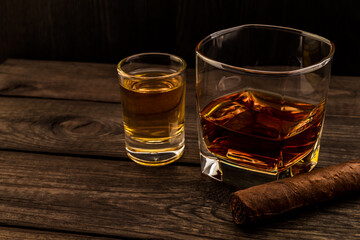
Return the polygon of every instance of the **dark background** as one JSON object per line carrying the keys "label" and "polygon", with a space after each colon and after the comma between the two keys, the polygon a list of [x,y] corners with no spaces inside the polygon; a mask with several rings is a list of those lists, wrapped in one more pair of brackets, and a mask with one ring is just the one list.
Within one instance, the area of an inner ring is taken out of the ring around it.
{"label": "dark background", "polygon": [[314,0],[310,1],[246,0],[68,0],[0,0],[0,62],[8,58],[42,59],[47,60],[77,61],[115,63],[129,55],[142,52],[157,51],[173,53],[184,58],[188,63],[190,67],[194,67],[195,54],[194,50],[197,43],[207,35],[218,30],[248,23],[257,23],[278,25],[296,28],[318,34],[334,42],[336,48],[333,66],[333,75],[360,75],[360,1],[352,0]]}

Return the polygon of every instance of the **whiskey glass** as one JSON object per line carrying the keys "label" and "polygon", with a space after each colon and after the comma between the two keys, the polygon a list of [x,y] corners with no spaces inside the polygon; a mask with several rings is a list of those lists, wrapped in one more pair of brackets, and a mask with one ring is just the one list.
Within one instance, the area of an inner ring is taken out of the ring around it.
{"label": "whiskey glass", "polygon": [[204,38],[196,47],[196,80],[199,142],[201,167],[202,173],[218,180],[234,184],[239,181],[253,181],[254,175],[260,183],[311,171],[318,162],[321,135],[324,123],[325,109],[331,71],[331,62],[335,48],[332,42],[318,35],[295,29],[271,25],[249,24],[219,31]]}
{"label": "whiskey glass", "polygon": [[128,157],[137,163],[148,166],[159,166],[168,164],[178,159],[182,156],[185,146],[185,134],[184,130],[185,118],[185,95],[186,81],[185,77],[186,63],[183,59],[173,55],[165,53],[143,53],[130,56],[120,61],[117,66],[123,117],[123,122],[125,133],[125,146]]}

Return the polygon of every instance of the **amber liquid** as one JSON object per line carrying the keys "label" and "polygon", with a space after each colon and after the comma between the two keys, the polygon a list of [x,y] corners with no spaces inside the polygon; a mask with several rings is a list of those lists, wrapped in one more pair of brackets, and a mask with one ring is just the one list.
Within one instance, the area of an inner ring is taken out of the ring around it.
{"label": "amber liquid", "polygon": [[[121,100],[122,100],[124,125],[125,131],[128,137],[133,140],[146,143],[163,143],[170,142],[183,131],[184,127],[185,105],[185,83],[180,76],[170,78],[166,78],[161,80],[157,79],[147,79],[143,80],[133,79],[125,79],[120,82]],[[169,73],[153,72],[139,74],[138,76],[147,77],[160,77]]]}
{"label": "amber liquid", "polygon": [[225,160],[238,165],[267,172],[276,172],[281,171],[291,166],[313,151],[316,142],[320,134],[323,122],[324,110],[324,103],[317,106],[311,104],[299,102],[293,99],[280,97],[282,96],[264,92],[247,90],[242,92],[232,94],[216,99],[208,104],[201,112],[201,121],[204,141],[207,148],[210,152]]}

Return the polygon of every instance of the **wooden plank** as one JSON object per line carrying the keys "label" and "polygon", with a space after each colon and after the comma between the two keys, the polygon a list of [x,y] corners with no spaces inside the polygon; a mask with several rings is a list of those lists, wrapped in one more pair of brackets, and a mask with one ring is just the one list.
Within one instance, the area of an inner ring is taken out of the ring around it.
{"label": "wooden plank", "polygon": [[[10,98],[2,97],[0,103],[0,149],[5,149],[34,152],[111,157],[122,159],[126,158],[121,112],[121,103],[108,103],[81,101],[37,99],[33,98]],[[321,154],[326,154],[326,159],[330,159],[330,162],[337,162],[352,158],[360,158],[360,117],[327,116],[323,133]],[[195,110],[188,105],[186,119],[186,148],[183,158],[179,161],[190,163],[199,163]]]}
{"label": "wooden plank", "polygon": [[360,77],[338,76],[332,76],[330,83],[330,87],[328,95],[327,110],[327,114],[332,115],[360,116]]}
{"label": "wooden plank", "polygon": [[[79,74],[89,68],[96,69],[102,66],[91,65],[86,67],[80,63],[70,74],[66,74],[52,86],[44,77],[35,84],[29,83],[33,87],[17,88],[5,87],[1,94],[20,97],[2,97],[0,103],[0,148],[32,152],[40,152],[67,155],[97,156],[97,159],[25,153],[0,152],[0,223],[8,225],[31,228],[52,229],[59,231],[113,236],[143,238],[211,238],[232,239],[240,237],[259,238],[263,239],[300,237],[306,239],[339,238],[345,234],[351,239],[359,238],[355,230],[359,228],[359,197],[348,198],[306,210],[271,222],[247,228],[240,228],[234,225],[229,214],[227,203],[229,194],[236,189],[201,176],[198,161],[197,138],[195,116],[195,89],[193,80],[188,81],[186,132],[186,148],[184,156],[180,161],[163,168],[147,168],[136,165],[127,159],[124,151],[121,121],[121,104],[113,98],[118,87],[108,85],[111,81],[103,81],[104,85],[95,85],[100,78],[93,79],[96,90],[84,90],[85,94],[77,94],[70,84],[78,68],[82,69]],[[360,132],[358,91],[356,78],[339,78],[333,95],[329,94],[329,106],[321,146],[319,167],[360,157]],[[58,63],[46,73],[48,78],[58,75],[65,63]],[[126,161],[112,161],[100,159],[104,156]],[[85,87],[86,73],[77,88]],[[86,101],[36,99],[37,98],[73,99]],[[115,92],[105,99],[107,89]],[[344,223],[337,227],[334,218]],[[31,66],[26,70],[31,77]],[[42,68],[35,68],[37,73],[41,73]],[[26,84],[26,75],[24,75],[22,84]],[[6,80],[9,75],[2,75]],[[15,77],[8,84],[19,78]],[[0,83],[4,82],[0,76]]]}
{"label": "wooden plank", "polygon": [[0,239],[5,240],[48,240],[80,240],[84,239],[89,240],[108,240],[114,238],[110,238],[101,236],[92,236],[85,233],[71,233],[55,231],[48,230],[30,229],[15,227],[6,227],[0,226]]}
{"label": "wooden plank", "polygon": [[[2,76],[0,83],[4,85],[2,93],[12,96],[27,96],[85,100],[114,102],[114,104],[43,100],[39,99],[2,98],[0,112],[4,119],[0,126],[2,130],[0,148],[27,151],[117,157],[121,158],[125,157],[121,119],[121,105],[116,103],[118,99],[118,90],[117,83],[112,77],[115,66],[106,64],[77,63],[44,61],[37,61],[10,59],[4,64],[0,65]],[[358,145],[358,140],[341,143],[337,135],[326,136],[333,130],[337,133],[358,132],[358,119],[351,119],[349,124],[341,124],[344,119],[341,115],[359,116],[360,112],[360,87],[356,77],[334,77],[329,95],[328,107],[321,153],[325,154],[325,158],[335,160],[338,156],[334,151],[344,154],[345,159],[351,156],[358,157],[357,147],[352,146],[349,152],[345,145]],[[197,138],[196,127],[194,71],[190,69],[188,75],[186,121],[186,148],[184,158],[180,161],[198,163]],[[29,86],[27,87],[8,87],[14,81],[16,86]],[[331,114],[339,117],[331,118]],[[74,75],[79,80],[74,81]],[[71,85],[73,81],[77,85]],[[353,134],[355,138],[359,135]],[[352,125],[354,129],[349,129]]]}
{"label": "wooden plank", "polygon": [[[0,149],[8,149],[24,151],[95,156],[104,156],[118,158],[126,158],[124,146],[124,136],[121,113],[121,103],[108,103],[81,101],[37,99],[33,98],[12,98],[2,97],[0,103]],[[186,127],[187,136],[185,141],[187,145],[182,162],[198,163],[197,138],[195,116],[194,111],[189,111],[186,117],[187,122]]]}
{"label": "wooden plank", "polygon": [[19,96],[63,99],[84,100],[112,102],[120,102],[120,94],[117,79],[116,64],[86,63],[49,61],[13,59],[9,59],[0,65],[0,94],[8,96]]}
{"label": "wooden plank", "polygon": [[104,104],[93,102],[87,102],[56,100],[18,98],[8,98],[2,97],[0,103],[0,115],[2,120],[0,124],[1,133],[0,138],[0,148],[5,149],[13,149],[27,151],[59,153],[69,154],[74,153],[89,155],[99,155],[119,157],[124,157],[124,141],[123,130],[121,126],[121,104]]}
{"label": "wooden plank", "polygon": [[319,166],[326,166],[338,162],[342,162],[356,159],[360,159],[360,117],[355,117],[333,116],[326,116],[321,142],[320,152],[319,159]]}
{"label": "wooden plank", "polygon": [[[87,63],[32,60],[17,59],[9,59],[0,65],[0,95],[5,96],[37,97],[42,98],[81,100],[112,102],[120,102],[120,94],[117,75],[116,64]],[[190,95],[188,103],[195,104],[195,80],[194,69],[189,69],[187,75],[189,88],[187,89]]]}
{"label": "wooden plank", "polygon": [[[69,62],[47,61],[16,59],[9,59],[0,65],[0,95],[9,96],[22,96],[48,98],[82,100],[113,102],[120,102],[120,95],[117,79],[116,64],[110,64],[87,63]],[[360,77],[337,76],[333,76],[331,80],[327,108],[328,115],[352,115],[360,116]],[[187,106],[195,106],[195,73],[194,69],[188,69],[187,73]]]}
{"label": "wooden plank", "polygon": [[229,194],[236,189],[202,176],[198,167],[184,166],[174,164],[156,169],[140,166],[130,162],[80,158],[65,156],[52,156],[40,154],[12,152],[5,151],[0,153],[0,223],[8,225],[42,229],[53,229],[57,231],[80,232],[122,237],[139,238],[152,238],[231,239],[245,238],[260,239],[337,239],[346,236],[347,240],[359,238],[360,196],[345,197],[341,199],[293,213],[281,218],[251,226],[239,227],[234,224],[229,211],[228,202]]}

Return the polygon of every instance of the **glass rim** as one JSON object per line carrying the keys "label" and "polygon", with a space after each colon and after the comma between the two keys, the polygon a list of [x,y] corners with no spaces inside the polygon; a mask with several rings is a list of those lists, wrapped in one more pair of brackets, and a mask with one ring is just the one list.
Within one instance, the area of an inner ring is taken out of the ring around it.
{"label": "glass rim", "polygon": [[[145,53],[141,53],[128,56],[121,60],[117,65],[117,70],[118,74],[124,77],[141,80],[144,79],[163,79],[168,78],[175,77],[183,73],[186,69],[187,65],[185,60],[180,57],[177,56],[172,54],[159,52],[147,52]],[[172,73],[167,74],[159,76],[151,76],[153,77],[145,76],[137,76],[136,74],[132,74],[125,71],[122,67],[125,61],[131,58],[137,57],[148,56],[152,56],[150,55],[159,56],[166,56],[170,58],[170,60],[174,60],[180,63],[181,67],[180,69]]]}
{"label": "glass rim", "polygon": [[[246,24],[238,26],[221,30],[213,33],[207,36],[200,41],[197,45],[195,49],[196,55],[206,62],[215,67],[220,69],[251,74],[268,75],[297,75],[312,72],[319,69],[327,64],[331,61],[335,51],[335,47],[334,43],[327,39],[318,35],[305,31],[293,28],[273,25],[257,24]],[[200,47],[209,41],[214,39],[225,34],[236,31],[244,28],[259,28],[290,32],[291,33],[309,37],[329,45],[330,49],[329,54],[325,57],[316,63],[305,67],[293,70],[283,71],[275,71],[261,70],[244,67],[235,66],[217,61],[208,57],[207,57],[200,52]]]}

